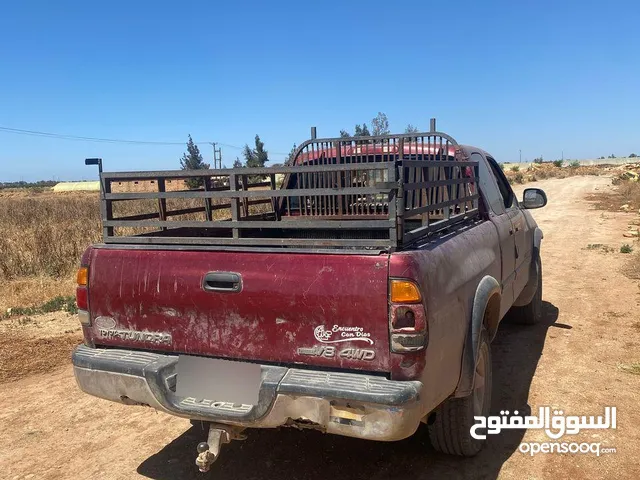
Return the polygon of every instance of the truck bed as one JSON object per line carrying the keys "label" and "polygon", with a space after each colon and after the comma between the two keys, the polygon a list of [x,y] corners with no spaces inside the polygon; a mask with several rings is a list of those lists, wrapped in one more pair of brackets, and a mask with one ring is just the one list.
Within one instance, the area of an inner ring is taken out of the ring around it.
{"label": "truck bed", "polygon": [[280,167],[177,171],[121,172],[101,172],[103,231],[105,244],[215,246],[218,250],[227,247],[247,247],[369,250],[391,252],[405,248],[423,237],[478,216],[477,164],[464,157],[455,140],[445,134],[430,132],[423,134],[413,134],[352,138],[312,139],[302,144],[288,164]]}

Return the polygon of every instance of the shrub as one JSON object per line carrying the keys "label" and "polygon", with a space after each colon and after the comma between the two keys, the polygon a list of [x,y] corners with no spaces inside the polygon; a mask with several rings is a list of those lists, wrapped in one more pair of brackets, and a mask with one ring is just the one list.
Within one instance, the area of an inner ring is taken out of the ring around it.
{"label": "shrub", "polygon": [[519,172],[520,168],[518,165],[515,165],[510,168],[510,170],[513,172]]}
{"label": "shrub", "polygon": [[561,168],[563,166],[564,162],[563,160],[555,160],[554,162],[553,160],[553,165],[558,168]]}
{"label": "shrub", "polygon": [[620,247],[620,253],[629,254],[627,253],[632,253],[633,249],[629,244],[625,244]]}
{"label": "shrub", "polygon": [[25,307],[11,307],[4,315],[5,318],[13,316],[32,315],[61,311],[66,311],[73,314],[77,313],[77,307],[75,301],[75,297],[71,296],[58,296],[50,300],[39,306]]}
{"label": "shrub", "polygon": [[569,165],[570,167],[575,168],[580,167],[580,162],[577,160],[572,160]]}

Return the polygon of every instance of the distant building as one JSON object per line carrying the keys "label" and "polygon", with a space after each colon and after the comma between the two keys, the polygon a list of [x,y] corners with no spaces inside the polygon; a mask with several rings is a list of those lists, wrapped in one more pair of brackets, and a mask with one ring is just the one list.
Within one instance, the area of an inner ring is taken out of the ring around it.
{"label": "distant building", "polygon": [[100,181],[84,181],[82,182],[63,182],[59,183],[52,187],[53,192],[58,193],[64,192],[87,191],[100,191]]}

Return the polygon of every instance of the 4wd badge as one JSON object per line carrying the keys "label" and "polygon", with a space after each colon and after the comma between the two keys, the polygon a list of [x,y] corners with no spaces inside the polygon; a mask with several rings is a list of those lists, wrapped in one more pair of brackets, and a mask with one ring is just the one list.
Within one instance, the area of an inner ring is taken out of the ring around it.
{"label": "4wd badge", "polygon": [[[345,359],[371,361],[375,358],[375,351],[372,349],[346,348],[337,353],[337,356]],[[297,348],[297,354],[299,355],[318,356],[316,357],[334,358],[336,355],[336,347],[324,345],[317,345],[307,348],[303,347]]]}

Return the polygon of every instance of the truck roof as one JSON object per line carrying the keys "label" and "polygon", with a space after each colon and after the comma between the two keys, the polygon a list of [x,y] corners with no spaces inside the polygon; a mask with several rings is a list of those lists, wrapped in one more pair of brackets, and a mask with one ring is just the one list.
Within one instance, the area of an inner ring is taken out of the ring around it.
{"label": "truck roof", "polygon": [[[340,147],[340,157],[347,157],[365,155],[377,155],[396,154],[400,153],[400,146],[398,143],[394,144],[374,144],[364,143],[357,145],[348,144]],[[439,155],[447,150],[446,156],[455,156],[456,149],[460,147],[452,145],[443,145],[427,144],[415,142],[407,142],[403,144],[402,153],[406,155],[416,154],[425,155]],[[325,147],[321,148],[308,150],[299,154],[295,157],[295,165],[300,165],[312,160],[316,160],[326,158],[336,158],[338,154],[337,147]]]}

